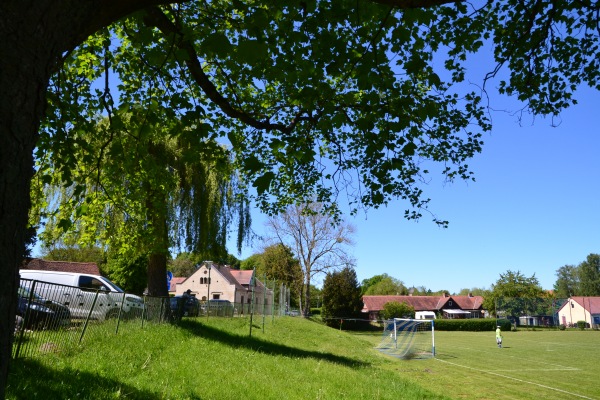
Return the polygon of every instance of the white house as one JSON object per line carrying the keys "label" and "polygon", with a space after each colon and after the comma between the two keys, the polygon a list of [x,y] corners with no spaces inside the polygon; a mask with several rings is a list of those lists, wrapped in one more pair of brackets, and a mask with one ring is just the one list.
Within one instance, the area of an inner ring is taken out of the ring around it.
{"label": "white house", "polygon": [[559,323],[566,326],[572,326],[577,324],[577,321],[586,321],[589,327],[598,327],[600,324],[600,297],[588,297],[576,296],[568,299],[566,303],[558,310]]}
{"label": "white house", "polygon": [[175,288],[175,295],[181,295],[189,289],[194,296],[201,301],[217,299],[225,300],[245,306],[242,309],[249,307],[253,295],[255,307],[260,306],[262,311],[263,304],[266,310],[270,310],[273,304],[273,291],[265,287],[264,283],[254,277],[254,271],[250,270],[236,270],[229,267],[215,264],[204,263],[189,277],[181,281],[177,279],[177,284]]}

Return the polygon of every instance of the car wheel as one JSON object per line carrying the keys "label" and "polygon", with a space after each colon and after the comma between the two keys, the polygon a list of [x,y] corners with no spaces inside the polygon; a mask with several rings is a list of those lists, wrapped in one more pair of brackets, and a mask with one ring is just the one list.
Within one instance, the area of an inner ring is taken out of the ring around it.
{"label": "car wheel", "polygon": [[119,309],[115,308],[113,308],[106,313],[105,318],[106,319],[117,319],[119,316]]}

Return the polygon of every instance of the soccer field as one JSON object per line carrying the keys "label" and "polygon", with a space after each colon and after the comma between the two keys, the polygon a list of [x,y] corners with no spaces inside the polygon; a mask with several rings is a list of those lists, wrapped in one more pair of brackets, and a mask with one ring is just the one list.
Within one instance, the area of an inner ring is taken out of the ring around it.
{"label": "soccer field", "polygon": [[436,332],[436,346],[438,362],[456,370],[457,375],[475,375],[483,387],[493,387],[491,393],[481,387],[482,398],[536,398],[555,399],[577,398],[600,399],[600,331],[519,331],[517,332],[503,332],[504,343],[501,349],[496,346],[494,333],[450,332]]}
{"label": "soccer field", "polygon": [[494,332],[451,332],[437,331],[435,335],[436,351],[436,358],[428,360],[398,360],[395,369],[403,376],[450,397],[460,399],[600,399],[600,331],[531,331],[503,332],[504,340],[503,349],[496,346]]}

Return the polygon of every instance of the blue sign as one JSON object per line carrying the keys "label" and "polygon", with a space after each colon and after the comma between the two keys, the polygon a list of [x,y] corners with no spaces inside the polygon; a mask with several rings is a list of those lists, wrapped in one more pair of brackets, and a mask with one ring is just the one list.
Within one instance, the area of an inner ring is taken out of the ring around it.
{"label": "blue sign", "polygon": [[167,289],[169,292],[170,288],[170,283],[173,277],[173,275],[171,271],[167,271]]}

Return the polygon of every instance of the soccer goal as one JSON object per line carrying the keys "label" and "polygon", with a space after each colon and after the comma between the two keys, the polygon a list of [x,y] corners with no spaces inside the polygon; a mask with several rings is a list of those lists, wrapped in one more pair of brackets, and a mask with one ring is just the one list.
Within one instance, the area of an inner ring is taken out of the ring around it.
{"label": "soccer goal", "polygon": [[419,359],[435,357],[435,343],[434,320],[428,320],[404,319],[395,318],[393,319],[384,321],[384,330],[382,340],[377,349],[386,354],[405,359]]}

